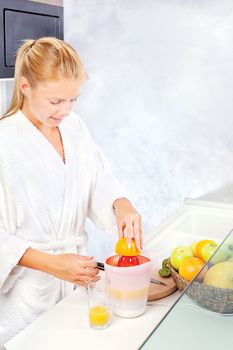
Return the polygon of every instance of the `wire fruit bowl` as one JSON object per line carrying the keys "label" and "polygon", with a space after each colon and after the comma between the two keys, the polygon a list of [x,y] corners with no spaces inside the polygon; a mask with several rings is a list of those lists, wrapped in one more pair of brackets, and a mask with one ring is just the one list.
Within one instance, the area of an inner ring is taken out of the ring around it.
{"label": "wire fruit bowl", "polygon": [[211,286],[205,284],[200,281],[196,280],[197,278],[191,282],[189,282],[182,278],[178,273],[172,266],[169,259],[168,265],[175,283],[176,283],[177,287],[180,291],[184,291],[194,302],[201,306],[205,309],[210,310],[214,312],[222,314],[233,315],[233,289],[226,288],[222,288]]}

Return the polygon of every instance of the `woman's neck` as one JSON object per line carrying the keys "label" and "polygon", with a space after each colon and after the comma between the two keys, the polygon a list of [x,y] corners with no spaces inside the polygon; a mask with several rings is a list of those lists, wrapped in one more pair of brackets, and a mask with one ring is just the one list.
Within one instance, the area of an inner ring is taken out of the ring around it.
{"label": "woman's neck", "polygon": [[21,110],[27,119],[39,130],[43,133],[48,135],[53,133],[57,129],[56,127],[52,127],[52,128],[47,126],[36,118],[32,113],[29,108],[26,100],[25,99],[21,108]]}

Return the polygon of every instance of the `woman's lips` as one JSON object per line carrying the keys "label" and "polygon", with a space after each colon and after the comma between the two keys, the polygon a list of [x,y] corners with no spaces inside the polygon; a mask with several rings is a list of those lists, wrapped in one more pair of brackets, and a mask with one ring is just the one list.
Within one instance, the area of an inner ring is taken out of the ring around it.
{"label": "woman's lips", "polygon": [[51,118],[57,122],[61,122],[63,120],[63,116],[62,118],[54,117],[51,116]]}

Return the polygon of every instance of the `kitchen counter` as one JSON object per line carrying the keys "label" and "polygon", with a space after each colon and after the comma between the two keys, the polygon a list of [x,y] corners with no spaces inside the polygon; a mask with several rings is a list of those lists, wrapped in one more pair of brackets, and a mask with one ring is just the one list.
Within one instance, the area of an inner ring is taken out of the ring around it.
{"label": "kitchen counter", "polygon": [[139,347],[167,312],[177,299],[180,294],[178,291],[167,297],[157,301],[149,302],[146,310],[144,314],[136,318],[127,319],[117,317],[113,315],[109,327],[103,330],[95,330],[90,327],[88,321],[88,309],[87,292],[85,288],[80,287],[67,297],[51,308],[25,329],[9,341],[5,346],[7,350],[17,350],[21,349],[26,350],[49,350],[54,349],[58,350],[73,349],[91,350],[95,348],[103,350],[134,350],[139,348]]}
{"label": "kitchen counter", "polygon": [[[154,334],[160,334],[160,326],[167,323],[173,315],[173,321],[170,325],[171,332],[176,325],[178,338],[182,341],[184,334],[179,335],[179,313],[188,312],[190,317],[189,325],[192,325],[193,315],[199,314],[201,321],[203,332],[208,317],[212,318],[209,324],[219,326],[219,335],[224,342],[224,327],[220,328],[220,324],[226,325],[226,330],[232,321],[232,317],[226,318],[212,314],[207,316],[203,311],[182,305],[178,303],[172,308],[180,295],[180,292],[176,292],[166,298],[153,302],[149,302],[145,313],[139,317],[130,319],[120,318],[113,316],[109,327],[103,330],[95,330],[89,327],[88,318],[87,290],[80,287],[69,296],[43,314],[29,326],[9,341],[5,346],[7,350],[49,350],[54,349],[58,350],[73,349],[91,350],[95,348],[103,350],[135,350],[139,348],[155,328],[159,325]],[[158,226],[150,231],[146,237],[145,242],[148,251],[160,264],[163,259],[168,257],[174,247],[180,245],[189,245],[193,242],[203,239],[213,239],[220,244],[233,228],[233,205],[195,200],[186,200],[183,207]],[[155,349],[154,342],[155,338],[151,337],[145,346],[149,348],[151,341],[152,349]],[[168,332],[167,337],[169,344],[173,342],[174,336]],[[192,332],[196,331],[192,327],[190,338],[192,343]],[[199,347],[201,349],[209,349],[209,346]],[[161,343],[164,338],[161,332]],[[190,344],[184,346],[191,349]],[[167,348],[159,346],[159,350]],[[167,313],[165,319],[159,323]]]}

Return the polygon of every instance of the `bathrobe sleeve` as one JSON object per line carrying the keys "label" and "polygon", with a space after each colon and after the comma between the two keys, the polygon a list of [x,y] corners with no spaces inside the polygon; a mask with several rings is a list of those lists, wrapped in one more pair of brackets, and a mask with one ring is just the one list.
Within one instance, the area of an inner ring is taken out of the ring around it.
{"label": "bathrobe sleeve", "polygon": [[89,211],[88,215],[95,225],[101,229],[111,233],[117,233],[116,219],[113,207],[113,204],[116,199],[129,197],[127,192],[114,176],[111,171],[110,165],[107,159],[100,148],[96,145],[94,145],[94,172],[89,205]]}
{"label": "bathrobe sleeve", "polygon": [[0,293],[4,294],[8,292],[8,290],[12,287],[16,280],[23,272],[24,268],[16,266],[18,262],[25,252],[28,247],[28,245],[25,241],[14,235],[8,233],[1,227],[0,236]]}
{"label": "bathrobe sleeve", "polygon": [[92,174],[90,194],[89,200],[88,213],[87,215],[94,224],[99,228],[110,233],[117,233],[116,219],[114,211],[113,206],[114,201],[119,198],[129,198],[128,192],[125,189],[119,182],[112,172],[109,162],[101,149],[94,141],[90,134],[88,129],[80,118],[81,127],[83,132],[84,132],[89,144],[92,161]]}
{"label": "bathrobe sleeve", "polygon": [[16,280],[23,272],[24,268],[16,265],[25,252],[29,245],[28,243],[19,237],[16,236],[17,225],[16,224],[16,215],[15,203],[13,195],[12,196],[11,186],[8,182],[8,178],[4,160],[4,156],[0,155],[1,164],[0,173],[0,293],[5,293],[12,287]]}

